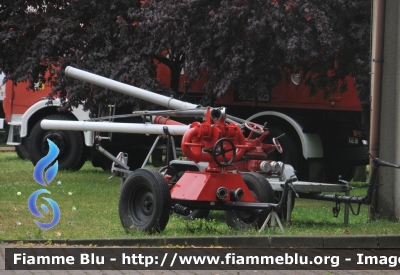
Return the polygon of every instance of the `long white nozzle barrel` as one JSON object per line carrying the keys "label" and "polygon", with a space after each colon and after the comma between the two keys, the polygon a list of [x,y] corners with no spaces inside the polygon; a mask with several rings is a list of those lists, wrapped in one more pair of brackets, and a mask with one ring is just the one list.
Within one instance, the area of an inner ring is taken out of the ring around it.
{"label": "long white nozzle barrel", "polygon": [[198,107],[198,105],[182,101],[169,97],[165,96],[152,92],[133,86],[123,83],[104,77],[91,73],[69,66],[65,70],[65,75],[83,81],[102,87],[143,100],[162,106],[172,109],[178,110],[189,109],[194,109]]}
{"label": "long white nozzle barrel", "polygon": [[189,128],[189,126],[171,125],[147,124],[123,123],[117,123],[97,122],[77,121],[55,120],[47,120],[45,119],[41,121],[41,127],[46,130],[64,130],[87,131],[110,132],[126,133],[157,134],[164,134],[164,127],[168,128],[169,134],[174,135],[184,135]]}
{"label": "long white nozzle barrel", "polygon": [[[171,97],[164,96],[153,92],[123,83],[104,77],[82,70],[69,66],[65,70],[66,76],[74,78],[80,80],[105,88],[115,91],[143,100],[162,106],[172,109],[177,110],[183,110],[194,109],[200,106],[195,104],[175,99]],[[226,121],[230,123],[234,123],[238,124],[246,122],[245,120],[232,116],[226,114]]]}

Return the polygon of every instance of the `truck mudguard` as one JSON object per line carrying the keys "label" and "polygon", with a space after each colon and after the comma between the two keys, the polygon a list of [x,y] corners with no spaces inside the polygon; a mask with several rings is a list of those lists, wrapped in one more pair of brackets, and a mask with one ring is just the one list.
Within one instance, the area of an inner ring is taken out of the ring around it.
{"label": "truck mudguard", "polygon": [[273,111],[262,111],[251,116],[246,120],[249,121],[264,116],[271,116],[278,117],[288,122],[293,128],[296,132],[301,142],[303,155],[305,159],[312,158],[323,158],[323,151],[322,142],[318,134],[308,133],[303,133],[303,128],[300,122],[294,119],[294,118],[282,113]]}
{"label": "truck mudguard", "polygon": [[[21,131],[20,135],[22,138],[27,136],[28,128],[28,122],[32,115],[33,115],[39,110],[44,108],[48,108],[48,100],[46,99],[44,100],[39,101],[33,105],[22,115],[21,122]],[[73,108],[71,114],[75,116],[78,121],[82,121],[90,119],[89,117],[89,113],[84,111],[82,105],[78,105],[80,106],[77,108]],[[89,131],[85,131],[84,133],[85,139],[85,143],[88,147],[93,145],[93,132]],[[54,99],[52,102],[52,106],[61,107],[61,101],[58,99]]]}

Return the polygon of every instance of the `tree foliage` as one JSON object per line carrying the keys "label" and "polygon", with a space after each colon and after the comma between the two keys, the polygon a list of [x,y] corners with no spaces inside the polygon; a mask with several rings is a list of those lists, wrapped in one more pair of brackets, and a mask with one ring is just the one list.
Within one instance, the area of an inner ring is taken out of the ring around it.
{"label": "tree foliage", "polygon": [[207,80],[203,90],[216,95],[223,94],[233,87],[240,93],[248,97],[257,98],[279,82],[282,74],[301,73],[305,82],[310,86],[311,94],[315,94],[319,89],[323,89],[327,95],[338,90],[343,92],[346,88],[345,75],[353,75],[356,79],[360,97],[364,102],[368,101],[369,73],[370,1],[314,0],[287,0],[283,1],[273,0],[229,0],[225,1],[199,0],[175,0],[173,1],[148,1],[144,8],[137,11],[138,28],[149,31],[151,42],[157,41],[160,48],[170,52],[173,60],[184,57],[183,67],[186,75],[193,79],[197,79],[206,72]]}
{"label": "tree foliage", "polygon": [[155,79],[155,66],[150,59],[143,58],[143,50],[138,45],[139,41],[135,36],[133,26],[127,21],[128,9],[136,9],[141,7],[140,1],[122,0],[103,1],[85,0],[78,1],[6,1],[2,5],[0,42],[0,51],[5,54],[0,55],[0,68],[6,73],[7,78],[18,82],[28,80],[32,86],[38,79],[39,75],[45,76],[46,68],[51,73],[46,76],[46,81],[50,81],[54,88],[54,93],[59,93],[62,99],[68,98],[68,104],[75,106],[83,103],[88,110],[114,103],[121,105],[138,103],[132,98],[69,78],[64,75],[65,66],[72,66],[121,81],[151,89],[157,89],[160,85]]}
{"label": "tree foliage", "polygon": [[371,2],[363,0],[167,0],[150,0],[146,1],[118,0],[35,1],[5,0],[0,9],[0,69],[6,72],[8,79],[35,82],[40,72],[43,76],[45,69],[51,69],[49,79],[63,99],[68,95],[69,104],[75,105],[83,103],[88,110],[115,102],[119,104],[138,104],[134,99],[65,77],[62,70],[69,65],[147,89],[170,93],[170,89],[157,82],[156,75],[156,64],[161,61],[170,68],[172,73],[171,88],[176,91],[178,87],[179,75],[183,68],[190,81],[186,85],[190,90],[190,82],[205,77],[204,91],[211,96],[219,96],[233,88],[247,98],[255,99],[277,84],[282,78],[294,73],[302,74],[303,81],[310,86],[311,95],[321,89],[327,94],[338,90],[344,92],[347,87],[345,76],[350,75],[355,77],[359,96],[363,103],[367,103],[369,98],[369,51]]}

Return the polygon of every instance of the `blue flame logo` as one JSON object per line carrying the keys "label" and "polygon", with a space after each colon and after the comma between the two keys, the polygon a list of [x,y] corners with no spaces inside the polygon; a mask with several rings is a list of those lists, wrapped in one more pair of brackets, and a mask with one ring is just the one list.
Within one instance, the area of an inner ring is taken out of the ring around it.
{"label": "blue flame logo", "polygon": [[[45,168],[49,165],[55,160],[59,153],[59,149],[58,148],[51,140],[47,139],[49,146],[49,151],[47,155],[45,156],[40,160],[39,160],[34,169],[34,171],[33,176],[36,182],[46,187],[46,183],[44,181],[43,174],[45,170]],[[54,178],[58,170],[58,161],[56,161],[53,166],[49,167],[46,171],[45,175],[46,179],[46,182],[49,184]]]}
{"label": "blue flame logo", "polygon": [[[58,169],[58,161],[54,161],[59,153],[59,149],[52,141],[48,139],[47,141],[49,145],[49,150],[48,154],[41,159],[36,165],[34,169],[33,176],[36,182],[43,186],[47,186],[53,180],[57,173]],[[49,203],[53,210],[53,220],[49,223],[42,223],[36,220],[34,220],[37,225],[43,229],[47,229],[51,228],[57,224],[60,218],[60,210],[58,204],[53,200],[49,198],[42,198]],[[33,215],[39,218],[43,218],[43,215],[39,211],[36,206],[36,202],[39,195],[43,193],[52,194],[46,189],[41,189],[32,193],[28,200],[28,207]],[[41,208],[44,212],[48,213],[49,211],[48,207],[44,204],[41,204]],[[52,166],[48,167],[53,161],[54,163]],[[46,176],[44,180],[43,174]]]}
{"label": "blue flame logo", "polygon": [[[47,229],[51,228],[57,224],[60,218],[60,210],[57,203],[53,200],[49,198],[42,198],[47,201],[49,203],[53,210],[53,220],[49,223],[48,224],[39,222],[40,221],[34,220],[34,221],[37,225],[43,229]],[[28,202],[28,206],[32,214],[39,218],[43,218],[43,216],[38,210],[36,206],[36,201],[38,197],[41,193],[46,193],[51,194],[48,190],[44,189],[41,189],[36,191],[29,197]],[[48,213],[49,211],[48,207],[44,204],[41,204],[41,207],[44,212]]]}

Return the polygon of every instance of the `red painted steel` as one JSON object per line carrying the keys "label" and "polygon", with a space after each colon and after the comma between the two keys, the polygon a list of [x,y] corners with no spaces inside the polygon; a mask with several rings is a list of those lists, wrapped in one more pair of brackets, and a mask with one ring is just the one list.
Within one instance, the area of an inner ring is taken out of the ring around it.
{"label": "red painted steel", "polygon": [[240,202],[258,202],[253,195],[243,180],[240,174],[228,173],[224,172],[218,173],[207,173],[187,171],[175,185],[171,190],[171,199],[179,199],[195,201],[208,201],[212,202],[223,201],[231,201],[230,194],[223,200],[218,199],[216,195],[218,188],[223,187],[227,188],[228,192],[231,190],[236,190],[240,188],[244,191],[244,195]]}

